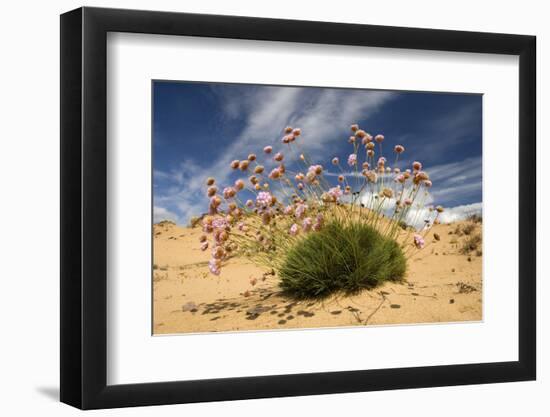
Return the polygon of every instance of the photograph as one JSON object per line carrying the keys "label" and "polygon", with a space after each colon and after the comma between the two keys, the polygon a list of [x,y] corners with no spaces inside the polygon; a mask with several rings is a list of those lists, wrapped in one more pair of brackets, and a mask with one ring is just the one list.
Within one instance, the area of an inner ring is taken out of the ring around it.
{"label": "photograph", "polygon": [[474,322],[483,320],[482,261],[483,252],[482,175],[482,94],[449,93],[153,80],[152,84],[153,210],[152,239],[153,335],[433,323]]}

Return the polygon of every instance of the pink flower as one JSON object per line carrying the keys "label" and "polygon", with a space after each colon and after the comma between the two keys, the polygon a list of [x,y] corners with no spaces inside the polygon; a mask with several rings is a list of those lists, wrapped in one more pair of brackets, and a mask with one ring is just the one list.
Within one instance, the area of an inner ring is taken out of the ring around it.
{"label": "pink flower", "polygon": [[208,248],[209,244],[206,240],[205,242],[202,243],[200,248],[202,252],[203,251],[204,251]]}
{"label": "pink flower", "polygon": [[243,222],[239,222],[241,223],[238,223],[238,230],[241,231],[246,231],[246,226]]}
{"label": "pink flower", "polygon": [[349,166],[355,166],[357,162],[357,155],[355,154],[350,154],[348,157],[348,161],[347,161]]}
{"label": "pink flower", "polygon": [[427,180],[429,180],[429,178],[428,174],[423,171],[419,171],[414,175],[413,182],[416,184],[422,183]]}
{"label": "pink flower", "polygon": [[304,185],[303,183],[299,183],[298,182],[297,187],[299,190],[303,190],[304,186]]}
{"label": "pink flower", "polygon": [[276,153],[274,157],[274,160],[279,162],[283,160],[284,158],[283,154],[279,152],[280,153]]}
{"label": "pink flower", "polygon": [[338,165],[339,163],[339,159],[338,157],[334,157],[332,160],[332,164],[334,165]]}
{"label": "pink flower", "polygon": [[405,149],[404,146],[400,145],[396,145],[394,148],[394,151],[399,154],[403,153]]}
{"label": "pink flower", "polygon": [[226,187],[225,189],[224,187],[223,194],[224,198],[227,199],[233,198],[236,194],[236,190],[232,187]]}
{"label": "pink flower", "polygon": [[302,229],[306,232],[310,231],[312,227],[313,223],[312,219],[309,217],[307,217],[303,220],[302,225]]}
{"label": "pink flower", "polygon": [[293,236],[296,236],[298,234],[299,230],[299,228],[297,224],[295,223],[290,227],[289,232],[289,234]]}
{"label": "pink flower", "polygon": [[226,219],[222,218],[217,218],[212,221],[212,227],[215,229],[220,229],[224,230],[228,228],[229,226],[229,224]]}
{"label": "pink flower", "polygon": [[328,194],[332,197],[334,201],[338,201],[343,194],[343,192],[340,187],[340,185],[337,186],[332,188],[331,187],[328,191]]}
{"label": "pink flower", "polygon": [[275,168],[270,172],[269,177],[271,179],[276,179],[280,178],[281,174],[281,172],[279,168]]}
{"label": "pink flower", "polygon": [[369,143],[372,142],[373,138],[370,134],[366,133],[366,134],[362,139],[362,144],[366,146],[368,142]]}
{"label": "pink flower", "polygon": [[373,171],[367,171],[367,172],[365,175],[369,181],[369,182],[374,183],[376,183],[378,178],[377,174]]}
{"label": "pink flower", "polygon": [[210,272],[214,275],[219,275],[221,271],[220,270],[221,263],[220,263],[218,259],[211,259],[208,264]]}
{"label": "pink flower", "polygon": [[313,226],[313,230],[315,231],[319,231],[322,227],[324,223],[324,217],[322,213],[319,213],[316,217],[316,221]]}
{"label": "pink flower", "polygon": [[422,169],[422,164],[420,162],[416,161],[414,162],[413,162],[412,166],[414,170],[418,171]]}
{"label": "pink flower", "polygon": [[271,194],[268,192],[262,191],[258,193],[256,200],[256,204],[260,207],[264,208],[269,206],[272,204],[273,198]]}
{"label": "pink flower", "polygon": [[295,128],[292,132],[293,135],[296,136],[296,137],[301,135],[301,129],[299,128]]}
{"label": "pink flower", "polygon": [[242,209],[237,207],[233,210],[233,214],[236,219],[240,219],[238,218],[242,217],[243,212]]}
{"label": "pink flower", "polygon": [[210,200],[210,205],[211,207],[216,208],[221,204],[221,199],[217,196],[213,196]]}
{"label": "pink flower", "polygon": [[239,179],[235,181],[234,188],[239,191],[243,189],[245,185],[244,181],[241,179]]}
{"label": "pink flower", "polygon": [[321,175],[323,171],[323,167],[320,165],[311,165],[308,169],[308,174],[319,175]]}
{"label": "pink flower", "polygon": [[254,206],[254,202],[250,199],[248,200],[247,200],[245,204],[246,204],[247,207],[252,208]]}
{"label": "pink flower", "polygon": [[419,249],[421,249],[425,246],[425,242],[422,236],[418,234],[415,234],[413,238],[414,245]]}
{"label": "pink flower", "polygon": [[423,183],[426,188],[430,188],[432,185],[432,181],[429,180],[425,180],[424,183]]}
{"label": "pink flower", "polygon": [[404,175],[403,174],[399,174],[395,179],[395,182],[398,182],[402,184],[406,181],[404,180],[406,180]]}
{"label": "pink flower", "polygon": [[210,221],[203,220],[202,224],[202,228],[203,232],[207,233],[211,233],[213,231],[212,222]]}
{"label": "pink flower", "polygon": [[215,246],[217,247],[214,247],[211,254],[213,259],[221,259],[224,257],[225,253],[224,249],[220,246]]}
{"label": "pink flower", "polygon": [[250,161],[246,160],[244,160],[239,163],[239,169],[242,171],[247,171],[247,170],[249,166]]}
{"label": "pink flower", "polygon": [[366,137],[367,133],[365,131],[360,129],[355,132],[355,136],[361,138],[362,138]]}
{"label": "pink flower", "polygon": [[289,205],[290,206],[286,206],[284,210],[284,214],[286,215],[290,215],[292,214],[294,209],[293,207]]}
{"label": "pink flower", "polygon": [[294,141],[295,138],[294,137],[291,133],[290,135],[286,135],[282,138],[282,142],[286,144],[287,144]]}
{"label": "pink flower", "polygon": [[266,154],[270,154],[271,153],[273,148],[271,147],[273,146],[267,146],[266,147],[265,146],[263,150]]}
{"label": "pink flower", "polygon": [[375,136],[374,140],[378,143],[380,143],[384,141],[384,135],[379,134]]}
{"label": "pink flower", "polygon": [[209,188],[208,186],[207,193],[208,197],[212,197],[216,194],[217,190],[217,187],[215,186],[210,186]]}
{"label": "pink flower", "polygon": [[254,173],[257,174],[261,174],[263,173],[265,168],[261,165],[257,165],[254,169]]}
{"label": "pink flower", "polygon": [[378,165],[381,166],[385,165],[386,161],[386,158],[384,157],[380,157],[378,160]]}
{"label": "pink flower", "polygon": [[295,217],[298,219],[302,218],[306,211],[308,207],[304,204],[302,203],[300,203],[296,205],[295,213]]}

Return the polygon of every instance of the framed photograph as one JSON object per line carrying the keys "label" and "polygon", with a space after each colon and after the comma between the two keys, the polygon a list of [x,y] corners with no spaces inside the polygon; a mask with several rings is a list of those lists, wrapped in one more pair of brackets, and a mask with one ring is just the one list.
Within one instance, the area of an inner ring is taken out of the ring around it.
{"label": "framed photograph", "polygon": [[84,7],[61,15],[61,402],[86,409],[535,380],[536,373],[535,37],[530,36]]}

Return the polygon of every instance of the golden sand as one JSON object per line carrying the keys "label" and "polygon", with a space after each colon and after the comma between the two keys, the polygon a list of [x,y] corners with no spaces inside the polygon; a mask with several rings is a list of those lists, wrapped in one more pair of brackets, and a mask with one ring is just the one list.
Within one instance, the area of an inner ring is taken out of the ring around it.
{"label": "golden sand", "polygon": [[[459,251],[469,236],[454,233],[457,227],[473,224],[470,234],[481,233],[481,224],[468,222],[434,226],[426,237],[426,248],[414,252],[408,261],[406,277],[402,283],[386,283],[372,290],[366,290],[354,296],[337,295],[320,301],[297,301],[281,294],[276,277],[244,258],[233,258],[224,267],[220,276],[211,275],[208,270],[209,251],[200,252],[199,245],[200,228],[187,228],[164,222],[154,225],[153,322],[154,334],[264,330],[277,329],[445,322],[478,321],[482,320],[482,256],[474,250],[469,254],[463,254]],[[439,240],[434,239],[434,233],[438,235]]]}

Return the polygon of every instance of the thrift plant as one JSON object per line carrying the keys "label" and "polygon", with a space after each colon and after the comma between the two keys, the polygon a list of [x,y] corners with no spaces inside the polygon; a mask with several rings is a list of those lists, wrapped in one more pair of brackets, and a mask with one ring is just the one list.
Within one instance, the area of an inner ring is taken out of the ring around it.
{"label": "thrift plant", "polygon": [[231,161],[230,167],[243,176],[231,185],[219,185],[213,177],[206,180],[206,194],[209,199],[208,213],[202,219],[201,250],[211,250],[209,269],[212,274],[219,275],[225,262],[235,255],[246,256],[255,262],[276,272],[282,289],[297,297],[319,297],[338,291],[352,292],[374,287],[383,281],[402,279],[406,268],[406,255],[425,246],[425,236],[431,225],[438,223],[443,207],[429,208],[424,228],[420,231],[402,224],[416,224],[425,213],[424,207],[432,182],[419,161],[415,161],[405,170],[398,169],[399,159],[406,149],[400,144],[393,147],[394,160],[392,169],[382,152],[384,135],[372,136],[354,123],[348,141],[353,149],[343,165],[337,156],[329,160],[336,172],[329,172],[320,164],[312,162],[300,148],[301,129],[286,127],[282,138],[283,150],[276,153],[271,145],[263,149],[263,162],[253,152],[244,159]]}

